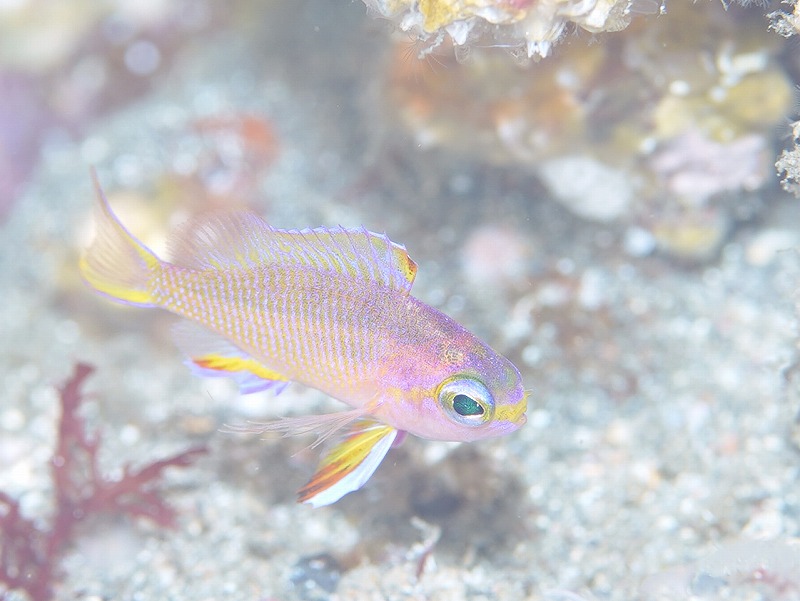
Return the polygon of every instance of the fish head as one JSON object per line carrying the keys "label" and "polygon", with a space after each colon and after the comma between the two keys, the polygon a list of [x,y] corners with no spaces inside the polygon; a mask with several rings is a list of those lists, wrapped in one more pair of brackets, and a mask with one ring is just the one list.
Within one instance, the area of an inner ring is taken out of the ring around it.
{"label": "fish head", "polygon": [[436,440],[465,442],[509,434],[525,424],[529,391],[524,390],[520,373],[510,361],[476,339],[472,351],[464,351],[463,346],[438,349],[434,357],[424,357],[425,353],[416,357],[415,385],[406,390],[402,402],[393,406],[392,417],[388,421],[400,429],[421,437]]}
{"label": "fish head", "polygon": [[435,421],[439,422],[443,434],[447,434],[449,440],[470,441],[509,434],[525,424],[528,392],[524,390],[520,374],[514,365],[503,357],[496,355],[490,368],[466,368],[445,378],[435,389],[433,399],[439,415]]}

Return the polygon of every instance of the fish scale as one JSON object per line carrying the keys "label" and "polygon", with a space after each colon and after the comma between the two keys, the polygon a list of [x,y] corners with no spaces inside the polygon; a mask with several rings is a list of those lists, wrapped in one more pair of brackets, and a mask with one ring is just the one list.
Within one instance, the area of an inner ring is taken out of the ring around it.
{"label": "fish scale", "polygon": [[92,288],[115,301],[145,307],[161,307],[186,319],[174,327],[176,343],[187,356],[187,363],[197,375],[231,377],[244,393],[270,389],[278,394],[289,381],[299,381],[339,399],[351,409],[325,415],[300,416],[230,428],[235,431],[317,435],[316,445],[331,438],[336,444],[325,454],[311,480],[299,492],[299,500],[315,506],[326,505],[363,486],[396,441],[402,440],[405,432],[434,440],[471,441],[509,433],[524,425],[528,393],[523,389],[520,374],[514,365],[446,315],[410,295],[417,267],[402,246],[363,228],[275,229],[251,212],[217,213],[199,217],[178,228],[170,241],[171,261],[162,261],[126,230],[113,213],[95,178],[97,234],[80,261],[81,275]]}
{"label": "fish scale", "polygon": [[[310,372],[331,382],[344,376],[363,378],[378,360],[368,324],[377,312],[373,303],[366,302],[363,296],[355,297],[321,272],[289,272],[272,268],[222,274],[216,271],[198,272],[168,265],[155,288],[161,292],[154,295],[155,304],[187,317],[195,317],[194,308],[187,312],[186,307],[202,306],[206,311],[196,317],[198,321],[226,337],[239,337],[247,349],[261,349],[257,356],[270,368],[283,357],[295,357],[289,378],[303,381]],[[254,300],[242,295],[254,290],[256,295]],[[240,323],[247,324],[246,335],[241,335]],[[370,282],[355,282],[356,286],[369,286]]]}

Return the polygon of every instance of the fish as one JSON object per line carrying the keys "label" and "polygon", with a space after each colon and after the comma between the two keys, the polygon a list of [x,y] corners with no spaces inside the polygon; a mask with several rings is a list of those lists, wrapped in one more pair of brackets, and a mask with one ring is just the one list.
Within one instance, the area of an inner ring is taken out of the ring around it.
{"label": "fish", "polygon": [[253,211],[217,211],[196,217],[176,229],[168,238],[169,260],[162,260],[129,232],[113,212],[93,171],[95,235],[78,262],[81,276],[92,289],[118,303],[166,310],[185,318],[174,326],[173,336],[193,373],[202,376],[233,378],[242,394],[268,390],[279,393],[292,381],[318,390],[344,403],[348,409],[328,414],[290,417],[229,427],[231,431],[280,432],[286,435],[317,434],[312,448],[332,439],[315,472],[298,493],[298,501],[316,507],[329,505],[366,484],[391,448],[398,445],[408,434],[430,440],[468,442],[512,433],[525,424],[529,390],[524,389],[518,368],[447,315],[410,295],[418,267],[402,246],[364,228],[322,227],[291,230],[274,228]]}

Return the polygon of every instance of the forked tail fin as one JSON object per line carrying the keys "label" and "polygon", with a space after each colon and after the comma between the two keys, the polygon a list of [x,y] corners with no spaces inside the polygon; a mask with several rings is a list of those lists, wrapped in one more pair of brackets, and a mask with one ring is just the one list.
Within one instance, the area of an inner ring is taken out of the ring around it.
{"label": "forked tail fin", "polygon": [[79,267],[83,278],[92,288],[116,301],[139,306],[152,306],[153,302],[151,296],[149,283],[160,267],[161,262],[151,251],[129,233],[113,213],[101,188],[93,168],[91,174],[96,194],[95,217],[95,237],[80,259]]}

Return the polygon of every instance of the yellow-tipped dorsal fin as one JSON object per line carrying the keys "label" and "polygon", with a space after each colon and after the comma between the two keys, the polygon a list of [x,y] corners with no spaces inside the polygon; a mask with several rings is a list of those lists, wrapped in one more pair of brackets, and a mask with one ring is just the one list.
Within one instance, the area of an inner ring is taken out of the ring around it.
{"label": "yellow-tipped dorsal fin", "polygon": [[416,265],[402,245],[392,243],[385,234],[376,234],[363,228],[347,229],[341,227],[294,230],[283,230],[272,227],[256,214],[248,211],[214,213],[196,218],[181,226],[170,240],[171,260],[178,265],[195,269],[256,268],[263,265],[274,264],[289,268],[309,268],[331,273],[346,274],[358,279],[375,281],[400,290],[409,291],[416,275]]}

